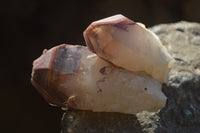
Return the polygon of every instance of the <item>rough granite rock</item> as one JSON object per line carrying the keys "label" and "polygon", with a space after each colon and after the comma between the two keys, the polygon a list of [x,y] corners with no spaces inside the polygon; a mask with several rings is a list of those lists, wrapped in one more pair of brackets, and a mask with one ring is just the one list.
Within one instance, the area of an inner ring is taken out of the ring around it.
{"label": "rough granite rock", "polygon": [[163,91],[168,98],[165,107],[158,112],[150,112],[144,111],[139,113],[135,115],[129,115],[117,113],[96,113],[88,111],[82,111],[70,110],[66,112],[63,116],[62,123],[62,133],[134,133],[199,133],[200,131],[200,24],[196,23],[184,22],[179,22],[172,24],[163,24],[155,26],[149,29],[158,35],[161,41],[171,55],[174,59],[174,63],[172,68],[169,74],[168,83],[163,85]]}
{"label": "rough granite rock", "polygon": [[182,22],[178,22],[180,23],[160,25],[152,27],[151,30],[157,34],[172,56],[175,59],[173,67],[169,74],[168,84],[163,86],[163,90],[165,94],[168,98],[166,105],[160,112],[160,126],[155,131],[159,133],[163,132],[170,133],[195,133],[200,132],[200,24],[196,23]]}

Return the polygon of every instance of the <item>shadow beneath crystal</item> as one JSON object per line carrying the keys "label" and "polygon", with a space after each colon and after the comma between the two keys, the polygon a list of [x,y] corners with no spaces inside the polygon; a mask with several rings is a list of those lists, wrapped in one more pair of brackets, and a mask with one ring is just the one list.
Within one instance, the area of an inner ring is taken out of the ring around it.
{"label": "shadow beneath crystal", "polygon": [[109,112],[96,112],[79,110],[69,109],[63,114],[62,121],[62,133],[143,133],[142,128],[139,121],[138,121],[136,116],[134,115],[125,114]]}

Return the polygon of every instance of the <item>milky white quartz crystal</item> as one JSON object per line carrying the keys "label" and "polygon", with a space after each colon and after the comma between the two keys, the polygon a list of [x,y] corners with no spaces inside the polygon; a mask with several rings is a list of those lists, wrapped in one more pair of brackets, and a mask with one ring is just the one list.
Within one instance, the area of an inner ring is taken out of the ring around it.
{"label": "milky white quartz crystal", "polygon": [[162,83],[167,81],[169,68],[170,68],[171,64],[170,62],[172,58],[168,53],[166,49],[161,43],[158,37],[154,33],[147,29],[145,27],[143,24],[135,22],[127,18],[122,15],[116,15],[97,21],[93,22],[84,32],[84,37],[87,45],[90,50],[95,53],[99,56],[112,63],[115,65],[131,71],[143,71],[147,73],[157,80]]}
{"label": "milky white quartz crystal", "polygon": [[77,46],[67,45],[63,44],[65,45],[60,45],[49,50],[44,52],[38,59],[34,61],[33,66],[32,79],[32,83],[50,104],[60,105],[62,107],[66,107],[68,106],[75,109],[88,110],[99,112],[117,112],[129,114],[135,114],[139,112],[144,110],[151,111],[155,111],[161,108],[165,105],[166,98],[161,89],[161,83],[150,75],[144,72],[135,72],[131,71],[115,66],[91,52],[86,47],[82,46]]}
{"label": "milky white quartz crystal", "polygon": [[71,108],[83,110],[89,110],[97,112],[117,112],[129,114],[135,114],[143,110],[152,111],[156,111],[164,106],[166,101],[166,97],[162,92],[162,83],[167,81],[169,69],[171,65],[171,57],[156,35],[147,29],[143,24],[134,22],[127,18],[121,15],[116,15],[92,23],[84,32],[84,37],[88,47],[77,45],[71,45],[65,44],[57,46],[49,50],[44,50],[43,54],[33,62],[32,79],[31,78],[32,83],[47,101],[52,105],[58,105],[64,108],[70,107]]}

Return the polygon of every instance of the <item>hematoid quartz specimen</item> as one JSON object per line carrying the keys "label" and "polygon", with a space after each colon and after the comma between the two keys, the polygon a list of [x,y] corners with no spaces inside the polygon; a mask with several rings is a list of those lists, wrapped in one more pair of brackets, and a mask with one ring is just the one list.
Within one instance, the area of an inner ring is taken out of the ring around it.
{"label": "hematoid quartz specimen", "polygon": [[150,75],[154,78],[161,82],[165,82],[167,80],[168,72],[170,66],[169,62],[171,58],[166,49],[161,43],[158,37],[154,33],[147,29],[145,27],[143,24],[134,22],[127,18],[121,15],[116,15],[114,16],[97,21],[93,22],[84,32],[85,41],[87,45],[90,50],[106,60],[118,66],[126,69],[132,71],[143,71]]}
{"label": "hematoid quartz specimen", "polygon": [[85,40],[88,47],[77,45],[71,45],[65,44],[57,46],[45,52],[37,59],[33,62],[32,83],[47,101],[51,104],[58,105],[62,107],[70,107],[75,109],[88,110],[99,112],[117,112],[129,114],[135,114],[144,110],[151,111],[155,111],[161,108],[165,105],[166,98],[161,89],[162,83],[167,81],[169,66],[171,58],[164,47],[160,42],[157,36],[147,29],[141,24],[132,21],[121,15],[116,15],[111,17],[94,22],[88,27],[84,33]]}

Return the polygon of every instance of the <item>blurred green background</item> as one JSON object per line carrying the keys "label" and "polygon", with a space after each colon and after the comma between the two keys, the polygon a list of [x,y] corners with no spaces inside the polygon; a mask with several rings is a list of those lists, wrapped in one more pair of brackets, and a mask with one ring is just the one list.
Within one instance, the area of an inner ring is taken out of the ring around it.
{"label": "blurred green background", "polygon": [[80,45],[84,45],[84,41],[82,33],[87,26],[93,21],[119,13],[124,15],[135,21],[143,22],[147,27],[162,23],[170,23],[183,20],[200,22],[200,0],[118,0],[75,0],[71,1],[67,0],[8,0],[0,2],[1,28],[1,64],[0,80],[2,84],[0,96],[1,98],[1,114],[0,119],[2,123],[1,126],[1,132],[24,133],[59,133],[61,128],[60,121],[63,111],[59,108],[49,106],[31,84],[30,81],[32,65],[33,60],[40,56],[44,48],[48,49],[54,46],[64,43]]}

